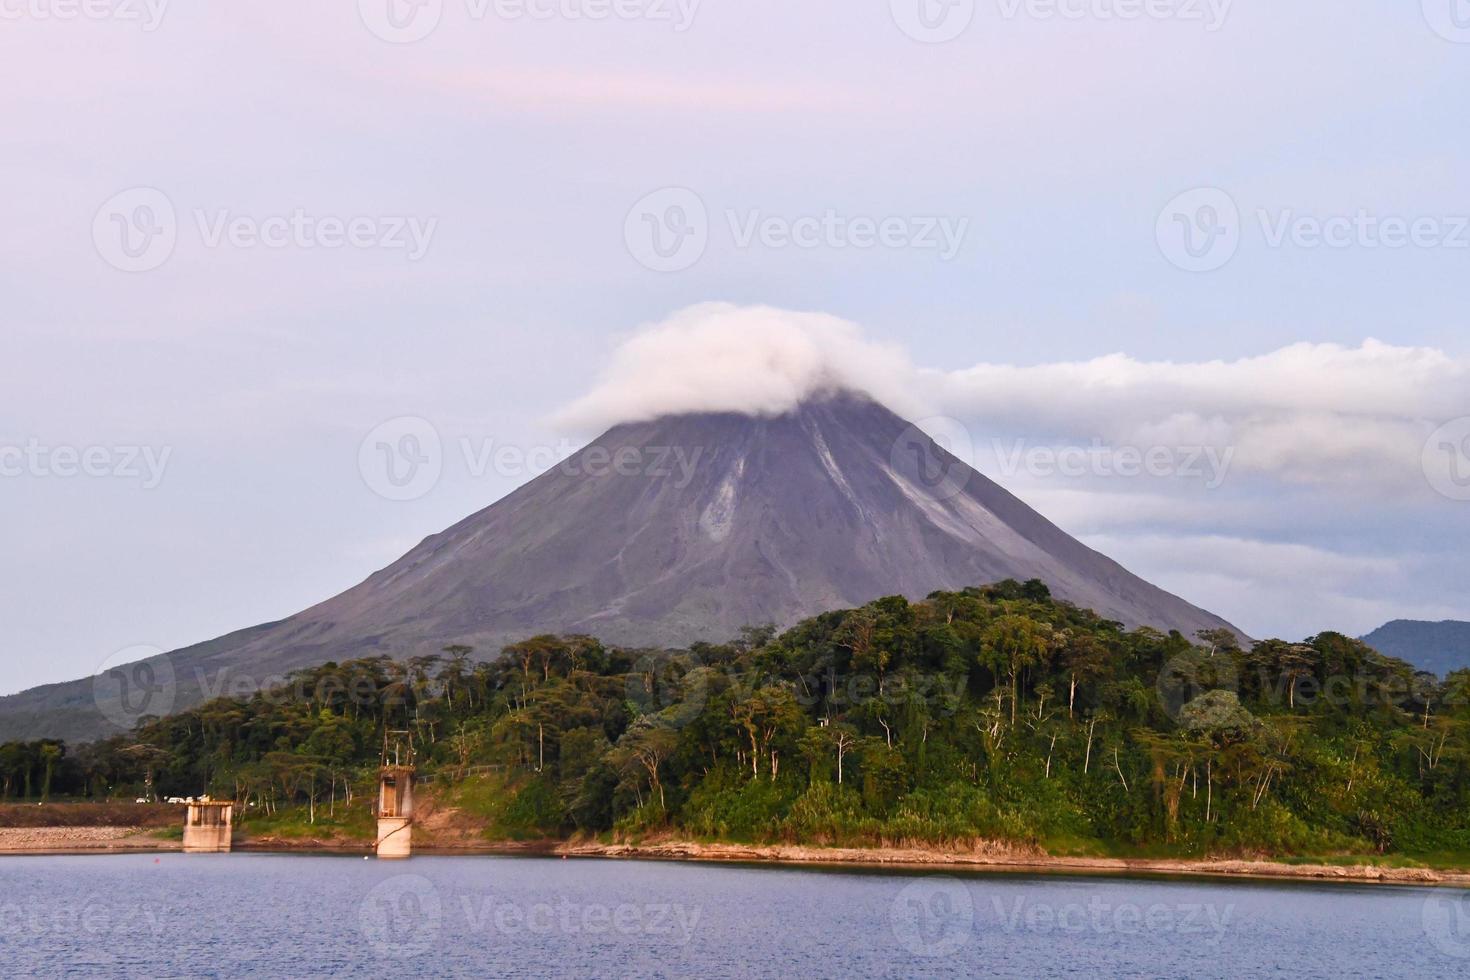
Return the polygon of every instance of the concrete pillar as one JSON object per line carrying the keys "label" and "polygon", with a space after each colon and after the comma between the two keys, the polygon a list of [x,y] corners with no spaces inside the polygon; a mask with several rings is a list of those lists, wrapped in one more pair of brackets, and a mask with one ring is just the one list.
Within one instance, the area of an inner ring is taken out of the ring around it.
{"label": "concrete pillar", "polygon": [[187,804],[186,824],[184,830],[183,850],[187,853],[221,853],[230,851],[232,844],[232,829],[233,803],[207,801]]}
{"label": "concrete pillar", "polygon": [[377,811],[377,831],[376,852],[378,857],[391,859],[411,857],[412,846],[413,792],[414,768],[410,766],[384,766],[380,772],[380,784]]}

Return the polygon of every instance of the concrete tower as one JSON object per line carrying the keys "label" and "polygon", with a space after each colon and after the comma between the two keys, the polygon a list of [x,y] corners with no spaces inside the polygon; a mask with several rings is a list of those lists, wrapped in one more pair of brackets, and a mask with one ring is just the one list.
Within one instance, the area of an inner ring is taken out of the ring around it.
{"label": "concrete tower", "polygon": [[187,853],[215,853],[230,852],[232,843],[233,802],[202,801],[187,803],[186,825],[184,829],[183,850]]}
{"label": "concrete tower", "polygon": [[384,748],[380,767],[379,792],[377,803],[377,829],[376,852],[378,857],[392,859],[410,857],[412,848],[413,786],[415,776],[414,755],[411,732],[388,732],[385,736]]}

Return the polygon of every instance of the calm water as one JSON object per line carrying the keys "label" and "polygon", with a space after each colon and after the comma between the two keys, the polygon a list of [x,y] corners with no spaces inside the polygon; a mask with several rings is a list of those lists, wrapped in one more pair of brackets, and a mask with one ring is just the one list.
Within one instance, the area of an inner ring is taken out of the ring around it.
{"label": "calm water", "polygon": [[667,863],[479,857],[422,857],[398,864],[350,858],[239,854],[226,856],[90,856],[0,858],[0,960],[6,975],[210,976],[315,974],[639,977],[1188,976],[1470,976],[1470,893],[1448,890],[1052,877],[875,874]]}

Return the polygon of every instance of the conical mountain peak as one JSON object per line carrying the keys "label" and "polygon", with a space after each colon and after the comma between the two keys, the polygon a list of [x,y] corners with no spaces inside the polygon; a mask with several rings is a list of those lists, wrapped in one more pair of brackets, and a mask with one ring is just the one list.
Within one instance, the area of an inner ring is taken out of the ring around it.
{"label": "conical mountain peak", "polygon": [[[942,449],[906,420],[860,392],[834,388],[772,414],[713,411],[668,415],[614,426],[568,459],[501,500],[427,540],[359,585],[292,617],[175,653],[179,708],[205,697],[190,679],[230,672],[258,678],[325,661],[383,654],[402,657],[467,643],[488,656],[506,644],[540,633],[586,633],[618,645],[674,647],[732,638],[747,624],[788,626],[812,615],[894,594],[913,597],[1008,579],[1041,579],[1059,597],[1126,624],[1194,632],[1229,624],[1138,578],[1071,537],[1005,490]],[[4,734],[30,694],[22,694],[0,712],[0,735]],[[78,735],[54,711],[46,716],[53,732]]]}

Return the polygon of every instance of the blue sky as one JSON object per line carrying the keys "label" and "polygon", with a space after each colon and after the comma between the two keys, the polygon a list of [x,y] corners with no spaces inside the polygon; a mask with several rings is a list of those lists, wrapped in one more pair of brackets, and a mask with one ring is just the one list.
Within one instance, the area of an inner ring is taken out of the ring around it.
{"label": "blue sky", "polygon": [[[1417,465],[1430,433],[1445,425],[1452,466],[1467,405],[1467,194],[1470,13],[1459,0],[1367,4],[959,0],[894,0],[796,5],[755,0],[481,3],[477,0],[261,2],[240,10],[111,0],[71,18],[64,4],[27,0],[4,6],[0,226],[0,450],[34,450],[0,477],[0,597],[9,690],[90,673],[121,649],[175,647],[290,613],[353,584],[418,540],[512,490],[532,468],[467,464],[461,446],[566,449],[552,416],[596,387],[619,349],[642,327],[709,300],[820,312],[852,325],[834,358],[883,344],[902,365],[881,382],[915,395],[913,409],[962,426],[977,464],[1086,541],[1257,635],[1366,630],[1395,615],[1470,618],[1463,544],[1470,507]],[[997,461],[1016,442],[1053,451],[1079,446],[1235,449],[1228,480],[1047,474]],[[386,500],[361,473],[358,451],[374,428],[403,416],[429,420],[445,451],[438,481],[412,500]],[[640,228],[672,235],[692,220],[698,234],[659,271]],[[58,449],[92,454],[94,477],[36,460]],[[864,244],[863,228],[887,224],[890,243]],[[929,246],[941,227],[959,233],[955,250]]]}

